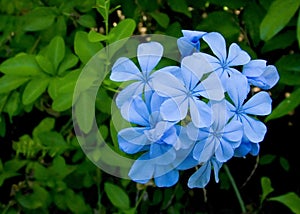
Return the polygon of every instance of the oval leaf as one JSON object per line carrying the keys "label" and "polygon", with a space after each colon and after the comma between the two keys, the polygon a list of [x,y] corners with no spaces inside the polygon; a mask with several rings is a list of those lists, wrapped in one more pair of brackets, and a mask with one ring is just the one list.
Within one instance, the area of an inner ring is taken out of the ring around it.
{"label": "oval leaf", "polygon": [[5,74],[15,75],[22,76],[34,76],[40,74],[41,74],[42,71],[33,55],[23,54],[9,59],[3,62],[0,66],[0,71]]}
{"label": "oval leaf", "polygon": [[59,36],[55,36],[51,41],[48,47],[47,48],[47,57],[54,66],[54,67],[55,72],[60,63],[63,59],[65,55],[65,44],[63,38]]}
{"label": "oval leaf", "polygon": [[300,98],[299,100],[300,94],[300,88],[299,88],[292,92],[289,97],[285,98],[273,111],[266,119],[266,121],[268,121],[272,119],[275,119],[283,116],[286,115],[293,110],[299,105],[300,105]]}
{"label": "oval leaf", "polygon": [[25,21],[23,28],[26,31],[37,31],[45,29],[49,27],[54,22],[55,16],[55,15],[52,9],[48,7],[38,7],[30,12],[24,17]]}
{"label": "oval leaf", "polygon": [[300,4],[300,1],[296,0],[276,0],[270,5],[269,9],[260,26],[260,36],[262,40],[266,41],[270,39],[286,26],[298,9]]}
{"label": "oval leaf", "polygon": [[104,185],[104,189],[109,199],[113,205],[121,209],[129,209],[130,207],[130,203],[129,198],[125,191],[118,186],[111,183],[106,182]]}
{"label": "oval leaf", "polygon": [[38,64],[43,70],[44,71],[49,74],[55,74],[54,66],[53,65],[49,60],[49,59],[41,55],[37,55],[36,58],[36,60]]}
{"label": "oval leaf", "polygon": [[35,101],[41,94],[45,92],[49,83],[49,79],[47,78],[42,78],[44,79],[37,78],[39,79],[33,79],[27,84],[23,93],[22,100],[23,104],[26,105],[27,105]]}
{"label": "oval leaf", "polygon": [[270,198],[269,200],[274,201],[275,201],[279,202],[285,205],[289,208],[291,209],[291,211],[297,214],[300,213],[300,198],[297,194],[293,192],[291,192],[275,197]]}
{"label": "oval leaf", "polygon": [[135,29],[136,25],[135,21],[133,19],[129,19],[129,18],[118,23],[118,25],[112,29],[111,30],[109,34],[108,42],[111,44],[112,43],[125,38],[130,37],[133,33]]}
{"label": "oval leaf", "polygon": [[6,93],[11,91],[17,88],[29,80],[29,78],[27,77],[17,77],[13,75],[4,75],[4,76],[0,78],[0,94],[2,93]]}
{"label": "oval leaf", "polygon": [[261,180],[262,191],[261,202],[263,202],[267,196],[268,195],[275,190],[272,188],[270,179],[267,177],[262,177]]}
{"label": "oval leaf", "polygon": [[81,61],[85,64],[88,62],[90,58],[96,54],[99,50],[103,48],[104,47],[100,44],[102,43],[93,43],[88,40],[88,33],[82,31],[78,31],[75,36],[74,46],[75,50],[75,52]]}

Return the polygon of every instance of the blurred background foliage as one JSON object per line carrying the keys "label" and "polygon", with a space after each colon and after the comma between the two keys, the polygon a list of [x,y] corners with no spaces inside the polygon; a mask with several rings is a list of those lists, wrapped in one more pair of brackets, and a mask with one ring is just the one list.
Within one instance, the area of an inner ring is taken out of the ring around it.
{"label": "blurred background foliage", "polygon": [[[74,134],[71,109],[74,87],[82,69],[92,56],[104,47],[130,35],[159,34],[180,37],[182,29],[219,32],[223,34],[228,44],[235,41],[254,58],[264,59],[277,67],[281,78],[277,86],[270,91],[273,99],[273,113],[264,119],[269,128],[265,141],[261,143],[260,157],[247,157],[241,160],[231,160],[228,164],[242,197],[248,213],[300,213],[299,157],[298,149],[300,124],[299,115],[300,95],[300,25],[299,0],[125,0],[69,0],[0,0],[0,213],[242,213],[227,175],[221,171],[221,181],[217,184],[212,180],[206,189],[188,189],[186,185],[189,172],[182,174],[180,182],[173,188],[156,188],[153,184],[141,185],[106,174],[89,161],[82,151]],[[118,86],[106,79],[104,88],[100,88],[96,101],[96,118],[101,133],[114,149],[118,150],[115,140],[116,132],[111,125],[111,116],[110,107],[114,90]]]}

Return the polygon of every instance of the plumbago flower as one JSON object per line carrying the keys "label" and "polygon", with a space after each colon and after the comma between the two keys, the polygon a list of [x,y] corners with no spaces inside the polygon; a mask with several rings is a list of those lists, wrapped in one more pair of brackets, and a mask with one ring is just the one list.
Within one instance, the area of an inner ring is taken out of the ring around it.
{"label": "plumbago flower", "polygon": [[[244,157],[249,154],[257,155],[259,151],[259,143],[263,141],[267,129],[264,123],[259,120],[259,116],[264,116],[271,113],[272,100],[269,93],[263,90],[269,90],[278,82],[279,76],[275,66],[267,64],[265,60],[253,59],[235,43],[230,45],[227,53],[226,42],[222,35],[216,32],[207,33],[200,31],[182,30],[183,35],[177,42],[179,52],[181,56],[180,66],[168,66],[155,71],[156,66],[163,56],[163,46],[157,42],[141,43],[137,49],[137,57],[141,70],[130,59],[122,57],[115,62],[110,78],[117,82],[134,81],[118,94],[116,102],[122,116],[134,126],[118,131],[118,141],[121,150],[128,154],[140,154],[129,171],[129,177],[139,183],[147,183],[150,179],[154,179],[155,184],[160,187],[169,187],[178,182],[180,171],[196,167],[199,169],[188,179],[188,187],[193,188],[204,188],[209,182],[212,168],[214,172],[215,182],[219,181],[218,174],[223,164],[235,157]],[[206,42],[214,55],[203,53],[200,48],[202,38]],[[259,87],[261,91],[257,93],[251,92],[252,87]]]}

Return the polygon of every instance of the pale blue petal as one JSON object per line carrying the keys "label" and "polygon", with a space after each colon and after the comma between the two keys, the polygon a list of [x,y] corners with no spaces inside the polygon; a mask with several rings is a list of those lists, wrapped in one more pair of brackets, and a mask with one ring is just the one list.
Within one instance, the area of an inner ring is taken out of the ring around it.
{"label": "pale blue petal", "polygon": [[142,128],[134,127],[135,128],[129,127],[131,128],[126,128],[121,130],[118,134],[118,142],[121,150],[129,154],[134,154],[140,151],[147,145],[150,143],[144,135],[144,130],[145,132],[146,128]]}
{"label": "pale blue petal", "polygon": [[248,53],[242,50],[236,43],[232,43],[229,48],[228,56],[227,61],[227,65],[230,66],[234,66],[243,65],[247,64],[250,60],[251,59]]}
{"label": "pale blue petal", "polygon": [[165,97],[172,97],[181,96],[185,94],[186,94],[187,89],[184,86],[182,81],[178,79],[174,76],[172,74],[159,71],[153,74],[152,82],[153,88],[156,92],[159,95]]}
{"label": "pale blue petal", "polygon": [[197,160],[193,158],[191,151],[191,149],[180,149],[182,150],[178,150],[176,154],[176,159],[174,163],[173,164],[176,168],[176,169],[180,170],[184,170],[189,169],[198,165],[200,163]]}
{"label": "pale blue petal", "polygon": [[141,73],[137,67],[130,59],[123,57],[121,57],[115,62],[112,68],[112,72],[110,76],[110,79],[114,81],[121,82],[131,80],[140,80],[140,77]]}
{"label": "pale blue petal", "polygon": [[243,132],[243,127],[241,123],[241,122],[234,120],[235,121],[230,121],[224,128],[222,137],[224,140],[225,141],[229,142],[233,148],[235,148],[239,146],[244,133]]}
{"label": "pale blue petal", "polygon": [[211,72],[214,70],[212,66],[208,60],[203,55],[199,53],[195,53],[194,55],[188,56],[184,58],[183,59],[181,64],[182,72],[192,72],[198,79],[196,80],[201,80],[204,74],[210,72]]}
{"label": "pale blue petal", "polygon": [[193,153],[193,158],[197,160],[201,163],[206,162],[211,159],[211,158],[214,154],[220,143],[218,139],[212,135],[209,135],[205,140],[197,142],[194,148]]}
{"label": "pale blue petal", "polygon": [[162,104],[166,99],[167,98],[159,96],[156,92],[154,92],[151,97],[151,98],[148,103],[150,103],[150,106],[151,112],[157,112],[155,111],[159,112],[160,111],[160,107]]}
{"label": "pale blue petal", "polygon": [[183,37],[182,37],[177,40],[177,44],[179,51],[181,55],[181,57],[185,57],[191,55],[195,52],[199,51],[200,47],[200,43],[198,40],[198,43],[194,43],[190,42],[187,38]]}
{"label": "pale blue petal", "polygon": [[169,121],[173,121],[175,122],[183,119],[186,117],[188,110],[188,101],[185,96],[181,96],[179,97],[171,98],[167,100],[162,104],[160,109],[161,115],[163,119]]}
{"label": "pale blue petal", "polygon": [[151,161],[149,161],[149,153],[145,153],[137,159],[131,167],[131,168],[128,175],[132,180],[141,183],[146,183],[153,177],[154,173],[155,166],[153,165]]}
{"label": "pale blue petal", "polygon": [[232,158],[234,154],[234,150],[231,144],[228,142],[224,140],[222,140],[222,141],[219,145],[215,153],[216,159],[221,162],[225,162],[227,161],[231,158]]}
{"label": "pale blue petal", "polygon": [[135,97],[128,101],[124,103],[121,107],[121,114],[123,117],[123,118],[132,123],[142,126],[148,127],[150,126],[149,121],[149,111],[145,103],[140,96],[135,96]]}
{"label": "pale blue petal", "polygon": [[275,66],[271,65],[270,65],[266,67],[263,73],[260,77],[249,79],[249,82],[255,86],[259,87],[264,90],[268,90],[272,88],[279,80],[279,75],[277,70]]}
{"label": "pale blue petal", "polygon": [[241,118],[243,126],[244,126],[244,133],[248,139],[252,142],[257,143],[262,141],[263,140],[266,133],[267,129],[264,123],[258,120],[245,115],[244,114]]}
{"label": "pale blue petal", "polygon": [[214,72],[213,72],[204,80],[198,86],[197,90],[201,89],[199,87],[203,88],[203,90],[201,90],[200,95],[208,99],[213,100],[219,101],[223,99],[224,99],[224,89],[220,79],[216,73]]}
{"label": "pale blue petal", "polygon": [[217,159],[213,157],[211,160],[212,166],[213,164],[214,175],[216,183],[220,182],[219,181],[219,179],[218,175],[219,171],[223,164],[223,163],[216,160]]}
{"label": "pale blue petal", "polygon": [[200,31],[184,30],[182,30],[183,36],[193,43],[196,44],[202,36],[206,34],[206,32]]}
{"label": "pale blue petal", "polygon": [[176,158],[176,154],[173,147],[169,145],[163,144],[155,143],[150,146],[149,156],[150,154],[151,161],[153,164],[166,165],[171,164]]}
{"label": "pale blue petal", "polygon": [[253,96],[243,105],[243,109],[246,114],[257,115],[267,115],[271,113],[272,109],[272,100],[269,94],[268,93],[263,91],[258,93]]}
{"label": "pale blue petal", "polygon": [[162,137],[162,141],[167,144],[170,145],[176,146],[174,145],[177,143],[177,139],[178,137],[176,132],[176,128],[172,125],[174,124],[168,123],[169,124],[172,126],[173,127],[171,127],[167,130],[165,132]]}
{"label": "pale blue petal", "polygon": [[144,84],[140,82],[134,82],[126,87],[122,90],[120,92],[117,96],[116,99],[116,104],[118,108],[121,108],[124,103],[129,101],[134,97],[138,95],[142,94],[144,86]]}
{"label": "pale blue petal", "polygon": [[[209,62],[210,66],[209,68],[213,68],[212,69],[211,71],[215,71],[218,69],[222,68],[221,64],[220,66],[220,60],[217,58],[211,55],[205,53],[199,52],[201,53],[196,53],[192,54],[195,55],[197,57],[204,57],[207,62]],[[210,72],[210,71],[206,71],[209,72]]]}
{"label": "pale blue petal", "polygon": [[148,74],[151,72],[158,63],[160,60],[163,54],[163,47],[160,43],[156,42],[151,42],[147,43],[143,43],[138,46],[137,53],[137,57],[142,71]]}
{"label": "pale blue petal", "polygon": [[242,72],[245,76],[250,77],[258,77],[262,75],[266,67],[266,62],[265,60],[261,60],[257,59],[258,60],[252,60],[248,63],[243,66],[243,68]]}
{"label": "pale blue petal", "polygon": [[212,120],[211,115],[212,114],[211,109],[207,104],[200,100],[196,100],[196,99],[191,98],[189,99],[189,103],[191,119],[194,125],[199,128],[206,127],[210,126],[212,124]]}
{"label": "pale blue petal", "polygon": [[239,147],[234,150],[234,156],[237,157],[244,157],[250,152],[252,147],[250,142],[248,141],[242,141],[242,142]]}
{"label": "pale blue petal", "polygon": [[225,62],[227,55],[226,47],[226,43],[224,38],[220,33],[214,32],[210,32],[212,33],[208,33],[203,36],[203,40],[207,43],[213,52],[221,62]]}
{"label": "pale blue petal", "polygon": [[237,108],[242,106],[247,96],[249,91],[248,92],[249,88],[245,86],[249,85],[248,84],[247,78],[245,76],[241,75],[235,75],[228,79],[227,90],[227,92],[230,98],[233,102],[234,104]]}
{"label": "pale blue petal", "polygon": [[[155,170],[154,179],[156,186],[161,187],[170,187],[174,185],[178,182],[179,176],[179,172],[176,170],[172,170],[166,171],[168,170],[164,169],[166,173],[160,176],[156,176],[156,172]],[[164,166],[157,166],[156,169],[157,170],[158,170],[157,168],[160,168]]]}
{"label": "pale blue petal", "polygon": [[204,188],[208,183],[210,179],[211,171],[211,165],[210,161],[203,165],[189,178],[188,183],[188,187],[191,188]]}

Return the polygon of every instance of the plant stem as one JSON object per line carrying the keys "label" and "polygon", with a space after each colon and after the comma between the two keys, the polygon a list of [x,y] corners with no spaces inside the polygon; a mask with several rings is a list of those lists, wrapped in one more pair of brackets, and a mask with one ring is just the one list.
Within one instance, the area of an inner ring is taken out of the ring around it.
{"label": "plant stem", "polygon": [[225,164],[223,165],[226,173],[230,181],[235,192],[235,193],[240,205],[242,213],[246,213],[247,212],[245,207],[244,202],[241,196],[236,184],[234,179],[227,165]]}

